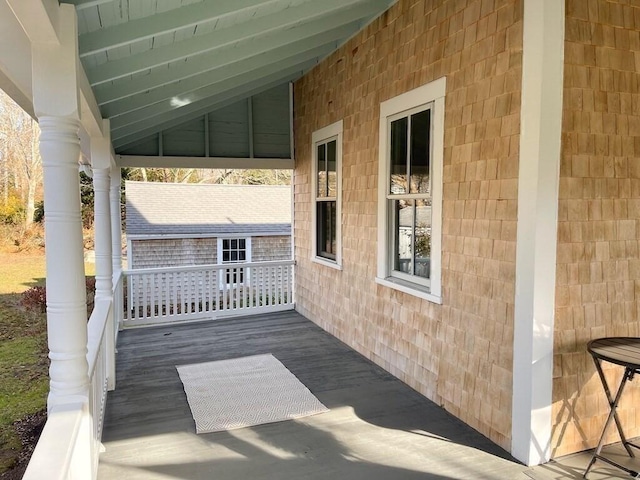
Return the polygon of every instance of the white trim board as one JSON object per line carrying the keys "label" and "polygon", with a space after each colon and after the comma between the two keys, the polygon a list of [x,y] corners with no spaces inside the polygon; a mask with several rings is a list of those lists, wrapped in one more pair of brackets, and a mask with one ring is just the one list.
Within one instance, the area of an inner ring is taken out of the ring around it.
{"label": "white trim board", "polygon": [[552,432],[552,387],[554,316],[556,272],[559,169],[561,150],[565,3],[554,0],[524,0],[522,93],[518,195],[513,361],[512,438],[511,452],[514,457],[528,465],[544,463],[550,459]]}

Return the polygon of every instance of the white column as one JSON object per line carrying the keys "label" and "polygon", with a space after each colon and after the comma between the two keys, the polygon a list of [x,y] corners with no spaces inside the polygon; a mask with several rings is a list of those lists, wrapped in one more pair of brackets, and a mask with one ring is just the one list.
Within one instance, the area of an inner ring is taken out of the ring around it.
{"label": "white column", "polygon": [[80,149],[79,137],[80,115],[77,76],[79,66],[75,9],[70,5],[61,5],[58,10],[57,40],[32,42],[33,92],[34,110],[38,118],[41,130],[40,151],[43,160],[45,221],[47,309],[48,339],[50,354],[50,390],[47,407],[80,401],[87,401],[89,385],[87,358],[87,314],[78,168]]}
{"label": "white column", "polygon": [[121,239],[122,235],[121,218],[121,198],[120,194],[121,178],[121,170],[118,166],[111,169],[111,188],[110,186],[111,216],[112,256],[112,266],[114,278],[122,271],[122,243]]}
{"label": "white column", "polygon": [[95,256],[96,266],[96,297],[102,297],[111,298],[113,290],[112,271],[112,243],[111,226],[110,203],[110,168],[93,168],[94,203]]}
{"label": "white column", "polygon": [[39,116],[40,132],[40,151],[43,161],[46,261],[47,317],[50,366],[50,378],[49,409],[52,405],[70,402],[88,394],[87,333],[87,313],[78,167],[80,148],[78,135],[79,119],[66,117]]}
{"label": "white column", "polygon": [[529,466],[549,461],[552,429],[552,380],[558,205],[559,169],[561,150],[561,133],[563,78],[564,26],[565,13],[563,0],[525,0],[524,5],[522,89],[516,261],[516,285],[513,360],[512,443],[511,454]]}
{"label": "white column", "polygon": [[[94,220],[95,242],[96,278],[96,299],[106,298],[113,301],[112,246],[110,204],[110,168],[93,168],[94,197]],[[109,313],[106,324],[105,331],[106,338],[105,351],[107,370],[107,386],[109,390],[115,389],[115,338],[114,309],[112,308]],[[92,141],[92,154],[94,150]]]}

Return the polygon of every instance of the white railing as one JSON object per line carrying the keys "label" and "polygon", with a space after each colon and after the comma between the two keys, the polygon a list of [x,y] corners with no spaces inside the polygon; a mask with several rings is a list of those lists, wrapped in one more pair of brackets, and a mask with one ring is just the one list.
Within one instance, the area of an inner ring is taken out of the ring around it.
{"label": "white railing", "polygon": [[[109,298],[96,298],[95,305],[88,324],[88,347],[87,358],[90,383],[89,400],[89,412],[93,421],[91,444],[91,457],[93,470],[97,476],[98,461],[101,445],[101,440],[108,386],[109,366],[110,357],[115,353],[108,351],[114,349],[112,325],[110,321],[113,312],[112,307],[114,302]],[[111,334],[111,339],[107,338]]]}
{"label": "white railing", "polygon": [[45,426],[24,476],[22,480],[39,480],[43,479],[62,480],[88,479],[96,478],[106,400],[110,357],[109,350],[114,333],[110,327],[110,319],[113,314],[111,298],[97,298],[87,326],[88,332],[87,357],[90,384],[88,398],[72,403],[54,406],[50,409]]}
{"label": "white railing", "polygon": [[123,311],[123,326],[132,326],[217,318],[294,309],[293,290],[293,261],[274,261],[270,262],[240,263],[217,265],[203,265],[129,270],[122,272],[126,278],[126,294],[121,298],[125,299]]}

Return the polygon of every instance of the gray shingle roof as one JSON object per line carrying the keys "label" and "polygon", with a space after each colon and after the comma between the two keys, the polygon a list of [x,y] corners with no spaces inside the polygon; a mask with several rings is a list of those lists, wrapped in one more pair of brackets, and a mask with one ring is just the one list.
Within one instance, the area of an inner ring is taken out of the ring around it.
{"label": "gray shingle roof", "polygon": [[212,185],[208,184],[177,184],[150,182],[128,182],[126,184],[126,235],[188,235],[251,234],[260,233],[289,235],[291,231],[291,186],[281,186]]}

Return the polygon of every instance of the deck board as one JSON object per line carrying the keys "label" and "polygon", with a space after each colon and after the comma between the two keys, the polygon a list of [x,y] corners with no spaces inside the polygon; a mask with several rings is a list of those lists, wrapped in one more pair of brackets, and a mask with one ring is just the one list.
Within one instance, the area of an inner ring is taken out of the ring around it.
{"label": "deck board", "polygon": [[[117,367],[117,389],[109,393],[103,438],[106,451],[100,455],[99,480],[142,479],[231,480],[252,478],[277,480],[342,478],[347,479],[425,479],[444,480],[477,479],[530,479],[531,471],[513,460],[505,451],[294,311],[190,324],[127,330],[121,333],[118,344]],[[194,422],[175,365],[211,361],[266,353],[272,353],[329,408],[330,412],[301,419],[224,432],[196,435]]]}

